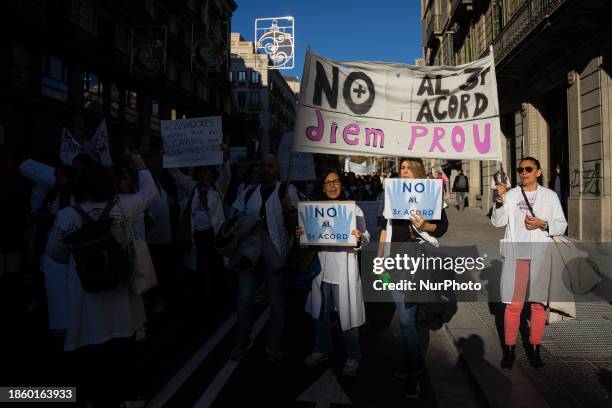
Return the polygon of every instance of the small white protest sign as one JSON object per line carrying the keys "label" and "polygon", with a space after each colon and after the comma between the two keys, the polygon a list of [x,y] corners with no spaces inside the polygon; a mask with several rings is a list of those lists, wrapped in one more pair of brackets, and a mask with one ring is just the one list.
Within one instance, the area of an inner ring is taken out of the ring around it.
{"label": "small white protest sign", "polygon": [[298,215],[299,226],[304,229],[304,234],[300,238],[300,245],[306,245],[343,246],[356,246],[357,242],[355,237],[351,233],[356,227],[355,201],[304,201],[298,203]]}
{"label": "small white protest sign", "polygon": [[215,165],[223,163],[223,153],[220,148],[222,139],[221,116],[214,116],[210,117],[205,117],[174,120],[161,120],[161,133],[165,153],[163,160],[163,168],[169,168],[210,165]]}
{"label": "small white protest sign", "polygon": [[443,187],[441,179],[405,179],[395,178],[393,179],[385,179],[384,184],[385,194],[384,217],[388,219],[409,219],[411,215],[419,215],[426,220],[438,220],[441,218],[442,202],[442,191]]}

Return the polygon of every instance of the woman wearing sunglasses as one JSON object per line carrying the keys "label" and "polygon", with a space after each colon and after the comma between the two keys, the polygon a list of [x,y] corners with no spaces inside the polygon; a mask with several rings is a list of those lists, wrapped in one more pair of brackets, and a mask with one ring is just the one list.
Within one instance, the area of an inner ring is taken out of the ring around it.
{"label": "woman wearing sunglasses", "polygon": [[[504,315],[504,335],[503,358],[501,364],[502,369],[508,370],[512,368],[515,357],[515,345],[524,301],[530,301],[531,305],[529,348],[526,353],[532,365],[537,368],[542,367],[543,363],[540,356],[540,347],[546,322],[546,311],[538,294],[550,291],[550,282],[537,279],[539,271],[543,271],[543,256],[546,243],[553,242],[551,237],[565,234],[567,223],[559,200],[555,192],[538,184],[538,179],[542,173],[539,161],[531,156],[521,160],[517,170],[522,185],[509,190],[502,184],[498,186],[498,194],[491,218],[492,224],[497,227],[506,227],[505,236],[501,243],[502,254],[504,258],[501,283],[501,298],[506,305]],[[550,299],[550,293],[546,293],[545,298]],[[528,292],[529,298],[525,299]]]}
{"label": "woman wearing sunglasses", "polygon": [[[345,349],[346,360],[343,370],[343,374],[349,376],[356,375],[361,357],[359,342],[359,327],[365,323],[365,310],[359,271],[358,250],[369,241],[369,235],[367,231],[363,211],[355,205],[356,217],[356,229],[351,232],[358,242],[358,247],[346,247],[340,246],[318,247],[318,258],[322,271],[312,280],[312,289],[307,299],[306,310],[315,320],[315,332],[314,351],[303,361],[306,365],[312,367],[328,360],[328,354],[331,348],[330,317],[332,311],[336,310],[339,318]],[[327,169],[322,176],[322,186],[319,190],[322,200],[340,200],[344,189],[340,173],[334,169]],[[304,234],[304,228],[298,227],[295,234],[298,238]]]}

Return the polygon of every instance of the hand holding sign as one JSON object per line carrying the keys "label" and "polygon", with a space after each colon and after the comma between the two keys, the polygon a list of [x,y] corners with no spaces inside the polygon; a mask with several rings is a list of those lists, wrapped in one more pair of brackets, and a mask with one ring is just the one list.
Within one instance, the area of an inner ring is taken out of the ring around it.
{"label": "hand holding sign", "polygon": [[353,211],[348,212],[348,207],[339,205],[336,208],[337,214],[334,220],[334,224],[330,231],[336,236],[336,241],[339,243],[347,243],[351,234],[347,234],[347,231],[351,231],[351,225],[353,217]]}

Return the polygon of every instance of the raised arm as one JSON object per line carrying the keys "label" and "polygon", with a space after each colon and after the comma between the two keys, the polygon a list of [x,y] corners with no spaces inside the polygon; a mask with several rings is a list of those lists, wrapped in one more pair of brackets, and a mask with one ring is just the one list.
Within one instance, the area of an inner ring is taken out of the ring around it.
{"label": "raised arm", "polygon": [[132,160],[138,172],[138,192],[134,194],[125,195],[120,198],[120,206],[124,214],[128,218],[134,218],[147,209],[151,203],[158,195],[158,191],[152,176],[141,157],[136,154],[132,154]]}
{"label": "raised arm", "polygon": [[221,166],[221,170],[218,178],[215,184],[216,184],[217,190],[221,193],[224,198],[225,196],[231,180],[231,171],[229,162],[225,161]]}
{"label": "raised arm", "polygon": [[196,186],[197,182],[190,177],[182,173],[179,169],[175,168],[169,168],[168,172],[178,187],[184,190],[189,191],[193,190]]}

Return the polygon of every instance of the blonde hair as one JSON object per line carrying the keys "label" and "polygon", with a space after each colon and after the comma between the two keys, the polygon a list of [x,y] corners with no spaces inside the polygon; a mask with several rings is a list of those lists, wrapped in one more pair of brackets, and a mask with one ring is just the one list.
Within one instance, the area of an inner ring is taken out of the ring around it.
{"label": "blonde hair", "polygon": [[413,177],[414,178],[418,178],[422,179],[427,178],[426,172],[424,166],[422,159],[416,158],[410,158],[406,157],[401,159],[400,163],[400,167],[405,162],[407,163]]}

